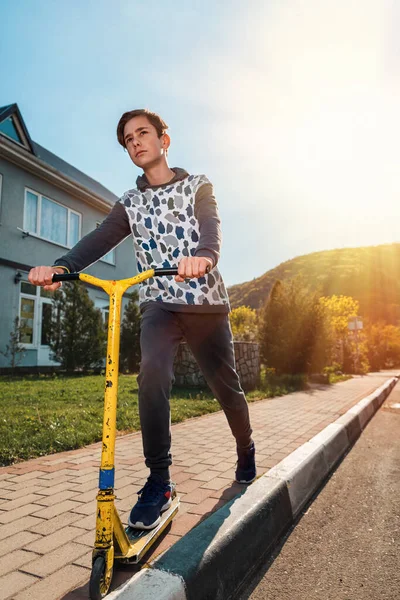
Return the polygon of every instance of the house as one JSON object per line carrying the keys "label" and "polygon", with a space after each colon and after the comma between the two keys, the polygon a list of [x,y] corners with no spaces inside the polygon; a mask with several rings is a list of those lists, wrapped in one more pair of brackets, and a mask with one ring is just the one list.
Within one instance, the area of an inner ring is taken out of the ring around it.
{"label": "house", "polygon": [[[17,104],[0,107],[0,344],[0,350],[4,351],[9,339],[15,317],[19,316],[24,325],[20,341],[24,344],[25,352],[20,367],[47,367],[53,365],[48,342],[46,325],[50,320],[52,303],[51,294],[28,283],[28,272],[34,266],[52,264],[81,238],[101,223],[118,198],[102,185],[38,144],[31,139]],[[118,279],[136,275],[136,268],[132,240],[129,237],[86,271],[93,275],[105,279]],[[88,294],[107,319],[108,313],[108,296],[100,289],[88,285]],[[8,366],[10,361],[0,354],[0,368]]]}

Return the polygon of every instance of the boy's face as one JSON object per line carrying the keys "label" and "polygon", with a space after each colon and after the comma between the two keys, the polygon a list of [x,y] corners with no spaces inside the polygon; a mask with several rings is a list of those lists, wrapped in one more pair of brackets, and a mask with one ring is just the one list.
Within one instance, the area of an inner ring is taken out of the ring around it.
{"label": "boy's face", "polygon": [[147,117],[142,115],[133,118],[128,121],[124,128],[124,139],[127,150],[131,159],[135,165],[145,170],[165,160],[166,152],[169,145],[169,137],[166,133],[159,138],[155,127],[148,121]]}

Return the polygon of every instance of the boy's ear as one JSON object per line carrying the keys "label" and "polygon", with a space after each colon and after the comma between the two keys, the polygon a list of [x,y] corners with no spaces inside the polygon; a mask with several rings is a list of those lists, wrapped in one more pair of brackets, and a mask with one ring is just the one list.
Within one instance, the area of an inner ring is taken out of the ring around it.
{"label": "boy's ear", "polygon": [[170,137],[166,132],[162,137],[162,147],[166,150],[169,148],[171,141]]}

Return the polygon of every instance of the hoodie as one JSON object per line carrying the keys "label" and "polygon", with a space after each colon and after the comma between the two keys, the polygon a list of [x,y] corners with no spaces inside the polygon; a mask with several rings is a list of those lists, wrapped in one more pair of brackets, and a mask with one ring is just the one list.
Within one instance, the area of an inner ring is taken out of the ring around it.
{"label": "hoodie", "polygon": [[213,261],[213,269],[202,278],[194,278],[178,284],[173,276],[151,278],[140,284],[139,301],[142,309],[149,302],[158,302],[170,310],[181,312],[229,312],[229,302],[226,290],[217,265],[220,254],[221,238],[220,221],[212,185],[204,175],[189,175],[184,169],[174,168],[174,177],[166,184],[151,186],[144,175],[138,177],[135,187],[124,194],[98,228],[87,235],[66,254],[55,261],[54,266],[64,266],[72,272],[79,272],[102,257],[128,236],[132,234],[138,272],[153,268],[176,267],[183,256],[205,256]]}

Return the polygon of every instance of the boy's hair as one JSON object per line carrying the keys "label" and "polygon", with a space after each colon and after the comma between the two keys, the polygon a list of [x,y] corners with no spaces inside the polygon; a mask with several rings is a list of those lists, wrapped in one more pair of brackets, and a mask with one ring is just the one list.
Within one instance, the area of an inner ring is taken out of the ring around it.
{"label": "boy's hair", "polygon": [[138,116],[145,116],[151,124],[156,128],[157,134],[159,138],[166,133],[168,126],[162,118],[157,114],[146,109],[136,109],[131,111],[125,112],[121,117],[118,124],[117,129],[117,136],[119,144],[125,148],[126,148],[124,137],[124,128],[127,122],[131,119]]}

